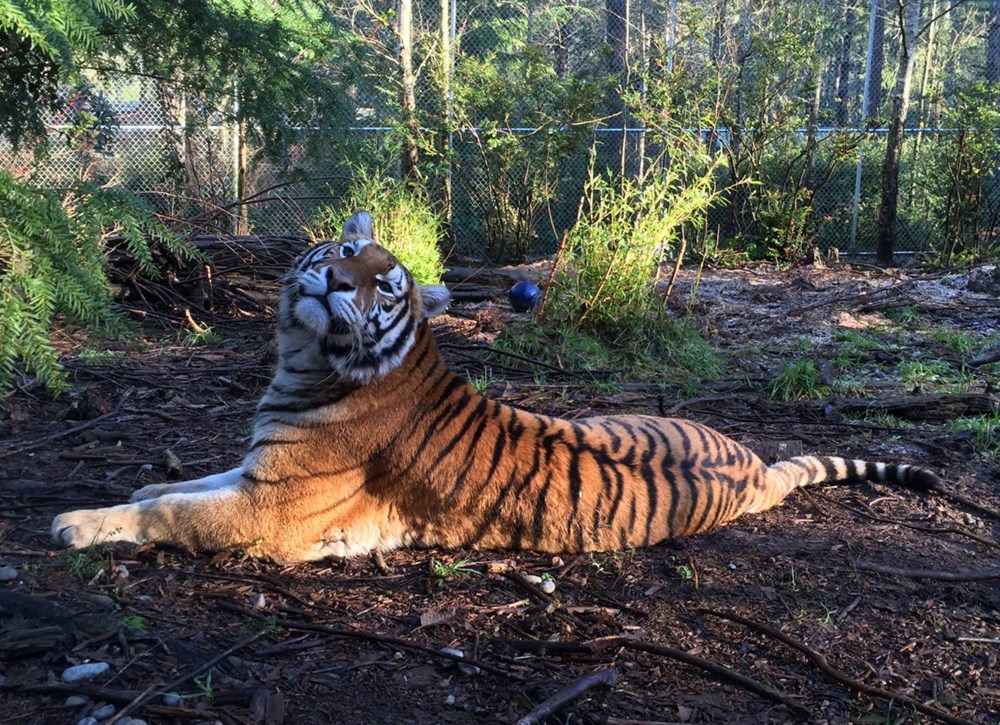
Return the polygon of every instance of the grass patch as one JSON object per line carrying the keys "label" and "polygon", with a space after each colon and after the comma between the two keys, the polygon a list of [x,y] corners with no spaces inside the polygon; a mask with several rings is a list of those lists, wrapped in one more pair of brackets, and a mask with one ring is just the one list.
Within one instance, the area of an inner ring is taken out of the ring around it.
{"label": "grass patch", "polygon": [[890,349],[894,346],[887,341],[884,335],[876,334],[870,331],[851,329],[838,329],[834,335],[834,341],[837,345],[836,355],[833,362],[834,367],[839,370],[845,370],[871,357],[872,353],[878,350]]}
{"label": "grass patch", "polygon": [[788,402],[806,399],[815,399],[829,395],[829,388],[821,384],[822,373],[814,361],[807,359],[801,359],[790,363],[786,363],[781,372],[769,385],[768,391],[771,396],[777,399]]}
{"label": "grass patch", "polygon": [[669,314],[657,289],[661,267],[670,252],[683,256],[682,228],[700,224],[720,193],[714,189],[713,167],[689,150],[672,157],[668,167],[652,163],[640,178],[617,178],[597,172],[593,156],[577,219],[561,244],[554,263],[555,271],[536,319],[536,335],[546,339],[545,346],[563,367],[578,369],[625,369],[632,378],[657,380],[678,375],[717,376],[723,369],[722,359],[711,350],[692,325]]}
{"label": "grass patch", "polygon": [[835,378],[831,387],[831,392],[841,395],[850,396],[860,396],[865,394],[869,377],[865,375],[849,373],[845,373]]}
{"label": "grass patch", "polygon": [[181,329],[177,333],[177,337],[178,343],[184,346],[189,346],[194,347],[212,344],[221,342],[222,337],[209,326],[206,326],[199,329],[193,329],[189,327]]}
{"label": "grass patch", "polygon": [[59,558],[65,563],[70,573],[78,580],[82,582],[89,582],[102,571],[110,570],[109,550],[107,545],[101,544],[95,544],[86,548],[60,552]]}
{"label": "grass patch", "polygon": [[898,308],[891,309],[884,311],[884,316],[888,319],[898,324],[906,325],[914,323],[920,320],[921,316],[917,307],[911,305]]}
{"label": "grass patch", "polygon": [[440,244],[444,237],[440,218],[424,191],[393,178],[391,174],[365,172],[359,169],[355,175],[355,180],[344,200],[338,205],[321,207],[312,220],[309,231],[315,239],[338,239],[344,222],[356,210],[366,210],[371,213],[375,240],[394,254],[420,284],[434,284],[439,282],[443,271]]}
{"label": "grass patch", "polygon": [[930,337],[935,341],[964,356],[979,350],[982,346],[982,341],[973,334],[967,331],[941,327],[937,327],[930,330]]}
{"label": "grass patch", "polygon": [[465,558],[451,562],[444,562],[432,557],[430,564],[430,573],[432,578],[436,580],[439,586],[443,586],[446,580],[467,575],[481,576],[481,572],[475,569],[466,566],[469,560]]}
{"label": "grass patch", "polygon": [[909,386],[918,386],[929,391],[948,392],[962,392],[968,390],[976,384],[976,379],[973,374],[959,371],[947,362],[939,359],[901,361],[896,367],[896,376],[903,383]]}
{"label": "grass patch", "polygon": [[946,428],[949,432],[955,435],[968,435],[978,453],[991,457],[996,457],[1000,452],[1000,412],[988,415],[958,418],[948,421]]}
{"label": "grass patch", "polygon": [[494,381],[493,371],[487,366],[481,374],[477,374],[467,371],[467,377],[468,381],[475,391],[480,395],[484,394]]}
{"label": "grass patch", "polygon": [[87,348],[82,348],[78,354],[78,360],[82,363],[100,363],[109,360],[118,358],[123,356],[122,352],[118,350]]}
{"label": "grass patch", "polygon": [[[726,367],[723,358],[711,348],[694,328],[685,321],[665,318],[644,337],[628,335],[606,340],[593,333],[577,330],[567,325],[541,324],[509,325],[493,345],[499,349],[535,358],[563,369],[595,373],[585,384],[596,393],[613,394],[620,391],[620,379],[656,381],[656,382],[712,379],[718,377]],[[539,372],[540,379],[544,380],[544,372]]]}

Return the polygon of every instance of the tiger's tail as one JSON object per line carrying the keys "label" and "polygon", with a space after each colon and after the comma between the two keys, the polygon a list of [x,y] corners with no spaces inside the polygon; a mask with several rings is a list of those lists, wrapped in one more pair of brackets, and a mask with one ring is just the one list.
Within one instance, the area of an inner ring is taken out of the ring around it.
{"label": "tiger's tail", "polygon": [[927,492],[944,490],[944,482],[936,473],[921,467],[904,464],[892,464],[837,457],[817,456],[801,456],[773,463],[767,470],[767,489],[773,490],[780,498],[770,501],[762,508],[753,507],[758,511],[774,505],[797,488],[826,483],[852,484],[866,481],[892,483],[911,490]]}

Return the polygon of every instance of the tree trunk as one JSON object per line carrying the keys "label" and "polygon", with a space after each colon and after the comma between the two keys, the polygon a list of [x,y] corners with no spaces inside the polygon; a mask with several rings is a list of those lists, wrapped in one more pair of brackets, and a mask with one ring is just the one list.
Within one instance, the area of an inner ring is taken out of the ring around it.
{"label": "tree trunk", "polygon": [[419,174],[419,155],[417,142],[419,130],[416,118],[415,79],[412,55],[412,0],[398,0],[397,13],[398,25],[397,32],[399,40],[400,108],[404,131],[402,165],[402,177],[408,181],[415,181]]}
{"label": "tree trunk", "polygon": [[839,58],[834,83],[834,95],[837,100],[836,105],[835,124],[840,127],[847,127],[850,122],[850,81],[852,66],[852,48],[853,28],[856,16],[854,2],[845,3],[843,14],[843,33]]}
{"label": "tree trunk", "polygon": [[[805,186],[811,189],[815,173],[815,153],[818,141],[818,120],[822,102],[823,72],[823,25],[818,23],[813,42],[816,55],[812,72],[812,80],[814,84],[812,100],[808,113],[806,148],[806,161],[804,165],[804,176]],[[826,0],[820,0],[818,11],[820,17],[824,17],[826,8]]]}
{"label": "tree trunk", "polygon": [[452,180],[451,135],[453,127],[453,64],[451,0],[440,0],[440,33],[441,55],[440,59],[441,89],[443,100],[443,115],[439,134],[438,151],[442,160],[442,177],[440,183],[440,191],[441,207],[446,235],[450,246],[454,243],[451,224],[452,216]]}
{"label": "tree trunk", "polygon": [[909,0],[900,7],[901,43],[898,77],[894,92],[885,158],[882,170],[882,188],[877,230],[877,259],[881,264],[892,265],[897,234],[899,166],[913,73],[915,64],[917,33],[920,15],[921,0]]}
{"label": "tree trunk", "polygon": [[[923,138],[923,130],[927,123],[927,115],[929,106],[928,91],[931,79],[930,70],[932,66],[935,47],[938,7],[938,0],[931,0],[928,16],[927,38],[919,86],[917,95],[918,99],[917,133],[913,149],[912,165],[916,169]],[[908,204],[912,204],[915,196],[917,176],[912,174],[908,199]]]}
{"label": "tree trunk", "polygon": [[610,50],[607,60],[607,71],[611,80],[607,100],[608,126],[622,129],[620,134],[611,134],[615,148],[620,156],[620,170],[624,176],[627,152],[627,130],[628,122],[623,95],[627,85],[628,0],[605,0],[606,40]]}
{"label": "tree trunk", "polygon": [[992,0],[990,7],[990,22],[987,41],[985,74],[987,82],[993,84],[1000,82],[1000,0]]}
{"label": "tree trunk", "polygon": [[867,116],[864,120],[865,126],[870,127],[879,125],[880,110],[882,102],[882,83],[884,63],[885,33],[886,0],[873,0],[872,11],[875,15],[874,38],[871,57],[869,61],[870,75],[870,82],[868,87]]}

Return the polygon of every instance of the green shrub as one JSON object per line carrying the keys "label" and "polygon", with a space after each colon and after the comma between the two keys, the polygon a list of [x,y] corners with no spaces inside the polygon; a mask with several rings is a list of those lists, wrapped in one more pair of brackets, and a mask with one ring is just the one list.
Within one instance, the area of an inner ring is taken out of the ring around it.
{"label": "green shrub", "polygon": [[439,243],[443,237],[441,221],[425,193],[388,176],[376,173],[358,173],[342,204],[321,207],[310,224],[310,233],[316,238],[338,238],[344,221],[355,211],[365,209],[372,214],[375,239],[392,252],[410,271],[418,282],[428,284],[439,283],[443,268]]}
{"label": "green shrub", "polygon": [[822,373],[812,360],[801,359],[792,363],[784,365],[782,371],[770,384],[769,391],[772,397],[787,402],[819,398],[829,393],[828,388],[822,384]]}
{"label": "green shrub", "polygon": [[161,243],[183,258],[195,258],[195,249],[177,238],[150,214],[141,200],[125,192],[84,184],[62,191],[44,189],[0,171],[0,394],[6,391],[20,368],[34,373],[54,393],[64,386],[57,350],[52,343],[52,334],[60,317],[94,331],[115,332],[124,322],[114,309],[111,289],[106,273],[106,241],[113,233],[148,275],[157,276],[151,245]]}
{"label": "green shrub", "polygon": [[668,366],[711,375],[721,370],[721,362],[692,327],[666,313],[663,296],[656,288],[662,263],[670,252],[682,254],[677,245],[683,227],[703,225],[705,214],[718,195],[713,189],[713,170],[705,165],[701,174],[684,174],[676,155],[669,168],[653,163],[639,179],[610,179],[595,172],[593,164],[585,187],[577,223],[569,231],[555,263],[557,267],[539,318],[544,325],[563,329],[565,338],[583,334],[600,340],[630,362],[629,366],[650,364],[661,372]]}

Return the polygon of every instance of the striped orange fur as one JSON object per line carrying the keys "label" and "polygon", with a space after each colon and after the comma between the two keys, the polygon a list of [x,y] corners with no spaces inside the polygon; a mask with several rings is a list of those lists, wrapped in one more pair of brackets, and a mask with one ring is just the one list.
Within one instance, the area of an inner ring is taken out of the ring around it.
{"label": "striped orange fur", "polygon": [[427,320],[447,306],[448,292],[441,286],[419,286],[390,253],[372,241],[370,217],[362,211],[347,221],[341,241],[319,244],[307,252],[288,275],[282,292],[278,323],[279,363],[271,384],[258,406],[253,441],[243,463],[230,471],[186,483],[149,485],[136,492],[131,503],[104,509],[67,512],[54,519],[51,533],[58,544],[78,547],[109,540],[165,543],[200,551],[242,547],[254,554],[288,562],[351,555],[403,546],[431,546],[576,552],[652,545],[664,539],[707,532],[746,513],[763,511],[780,503],[796,488],[826,482],[884,481],[923,491],[941,488],[941,480],[929,470],[907,465],[874,463],[833,457],[803,456],[766,466],[752,451],[710,428],[690,421],[642,416],[611,416],[569,421],[526,412],[479,396],[462,377],[448,370],[436,347]]}

